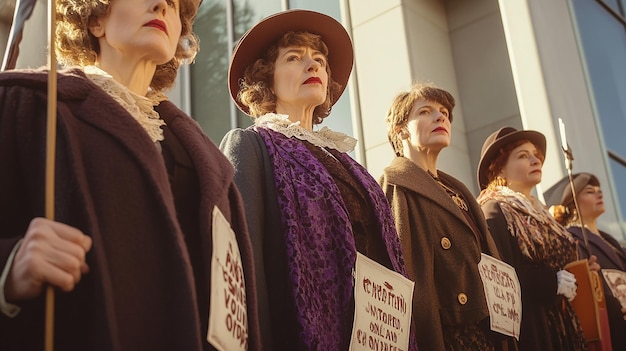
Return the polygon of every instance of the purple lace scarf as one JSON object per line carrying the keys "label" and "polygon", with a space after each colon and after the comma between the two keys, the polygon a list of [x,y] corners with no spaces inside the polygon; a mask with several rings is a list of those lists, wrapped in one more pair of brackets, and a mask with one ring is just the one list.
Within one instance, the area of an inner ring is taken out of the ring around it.
{"label": "purple lace scarf", "polygon": [[[298,319],[302,328],[301,339],[309,350],[346,350],[349,344],[353,309],[353,279],[352,272],[356,259],[356,248],[348,214],[339,190],[332,177],[323,165],[312,155],[301,141],[263,127],[254,127],[263,139],[273,164],[273,170],[279,205],[281,209],[281,219],[285,233],[289,274],[292,283]],[[387,251],[395,271],[407,276],[398,237],[388,203],[380,187],[364,168],[345,153],[341,153],[338,158],[366,189],[375,211]],[[412,341],[410,350],[417,349]]]}

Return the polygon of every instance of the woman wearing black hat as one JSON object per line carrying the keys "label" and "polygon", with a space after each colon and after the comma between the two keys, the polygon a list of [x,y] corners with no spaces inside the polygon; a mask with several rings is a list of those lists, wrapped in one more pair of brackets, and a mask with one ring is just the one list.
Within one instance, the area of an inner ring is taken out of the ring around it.
{"label": "woman wearing black hat", "polygon": [[520,282],[522,294],[522,316],[519,349],[531,351],[540,350],[583,350],[587,348],[577,316],[569,303],[576,295],[575,277],[563,269],[566,264],[577,259],[575,242],[569,233],[552,217],[543,204],[531,195],[532,189],[541,181],[546,142],[544,135],[535,131],[519,131],[510,127],[504,127],[490,135],[484,143],[478,168],[478,176],[481,193],[478,198],[503,260],[515,268]]}
{"label": "woman wearing black hat", "polygon": [[391,205],[410,276],[416,282],[413,316],[415,321],[418,346],[425,350],[493,350],[508,347],[508,341],[514,350],[514,339],[497,335],[489,330],[489,312],[478,266],[482,252],[498,257],[496,247],[489,233],[483,215],[470,190],[457,179],[437,168],[437,160],[440,152],[450,144],[455,98],[447,91],[430,84],[416,84],[410,90],[397,95],[388,111],[386,119],[388,138],[397,156],[384,171],[380,183]]}
{"label": "woman wearing black hat", "polygon": [[[595,175],[588,173],[580,173],[573,176],[579,212],[576,208],[569,181],[563,182],[560,205],[552,206],[550,209],[557,221],[568,228],[566,229],[578,240],[579,257],[587,258],[594,254],[603,270],[609,269],[620,271],[626,274],[626,252],[612,236],[600,230],[597,225],[597,220],[605,211],[602,192],[599,181]],[[611,343],[614,350],[626,350],[626,322],[623,308],[604,278],[604,288],[611,335]],[[584,226],[589,246],[588,248],[583,244],[585,240],[581,226],[581,218]]]}
{"label": "woman wearing black hat", "polygon": [[254,245],[264,341],[267,350],[346,350],[349,345],[354,312],[353,271],[358,251],[394,271],[404,273],[405,269],[394,225],[387,202],[379,186],[367,171],[347,154],[357,142],[349,136],[322,127],[318,132],[313,128],[322,122],[345,88],[352,67],[353,57],[351,40],[342,25],[331,17],[313,11],[291,10],[268,17],[249,30],[238,43],[230,63],[229,78],[231,96],[241,110],[254,118],[254,125],[246,130],[235,129],[224,137],[220,147],[236,168],[235,180],[243,196],[250,233]]}

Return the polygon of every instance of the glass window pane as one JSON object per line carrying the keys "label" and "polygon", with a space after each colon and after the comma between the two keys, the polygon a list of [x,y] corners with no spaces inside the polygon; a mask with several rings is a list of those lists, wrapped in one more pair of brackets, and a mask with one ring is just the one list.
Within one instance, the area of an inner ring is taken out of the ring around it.
{"label": "glass window pane", "polygon": [[226,15],[226,0],[204,0],[200,7],[194,27],[194,31],[199,38],[200,48],[194,64],[191,65],[191,80],[190,84],[192,116],[197,120],[205,132],[215,143],[219,143],[222,137],[230,129],[230,99],[227,87],[228,49],[228,43]]}
{"label": "glass window pane", "polygon": [[[234,29],[235,42],[238,41],[245,32],[262,19],[270,15],[281,11],[281,0],[256,0],[252,1],[248,0],[233,0],[234,10],[234,21],[235,31]],[[237,126],[243,128],[244,128],[252,124],[252,118],[237,109]]]}
{"label": "glass window pane", "polygon": [[606,4],[618,13],[622,13],[620,9],[620,6],[619,1],[623,1],[621,0],[603,0],[605,4]]}
{"label": "glass window pane", "polygon": [[[606,147],[626,160],[626,139],[622,136],[626,130],[626,89],[626,33],[625,26],[614,17],[596,1],[582,0],[574,0],[573,2],[587,68],[597,111]],[[618,187],[616,197],[620,203],[622,218],[626,218],[626,184],[620,180],[626,179],[626,168],[614,161],[610,161],[610,169]],[[607,1],[607,3],[616,8],[617,1]],[[586,115],[579,118],[591,118]]]}
{"label": "glass window pane", "polygon": [[270,15],[281,11],[281,0],[233,0],[234,12],[235,40],[238,40],[245,32],[262,19]]}
{"label": "glass window pane", "polygon": [[[227,16],[226,5],[228,0],[204,0],[199,10],[195,25],[194,30],[200,41],[200,49],[195,62],[191,67],[191,101],[192,115],[199,123],[205,132],[215,143],[219,143],[226,132],[231,129],[230,107],[231,101],[228,89],[227,74],[230,57]],[[248,29],[262,18],[272,13],[280,11],[280,0],[256,0],[254,1],[234,1],[234,31],[236,40]],[[250,118],[239,112],[238,118],[240,126],[244,127],[250,124]]]}
{"label": "glass window pane", "polygon": [[610,166],[616,188],[616,198],[622,200],[620,202],[620,206],[622,218],[626,218],[626,202],[623,201],[626,200],[626,182],[622,181],[626,178],[626,167],[619,163],[611,159]]}
{"label": "glass window pane", "polygon": [[586,0],[574,0],[575,8],[586,61],[593,90],[594,98],[599,115],[606,144],[608,148],[617,153],[622,157],[626,159],[626,139],[622,137],[626,127],[626,68],[626,32],[623,25],[619,22],[597,3]]}

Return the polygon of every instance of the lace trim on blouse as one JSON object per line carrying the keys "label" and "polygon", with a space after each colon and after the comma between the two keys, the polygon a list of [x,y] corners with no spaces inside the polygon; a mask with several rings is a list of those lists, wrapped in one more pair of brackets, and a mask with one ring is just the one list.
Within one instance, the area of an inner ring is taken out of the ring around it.
{"label": "lace trim on blouse", "polygon": [[293,137],[303,141],[307,141],[319,147],[335,149],[341,152],[348,152],[354,150],[357,140],[343,133],[333,131],[327,127],[323,127],[320,131],[311,131],[301,127],[299,122],[294,122],[290,121],[287,115],[269,113],[255,119],[255,126],[268,128],[284,135],[289,138]]}
{"label": "lace trim on blouse", "polygon": [[87,66],[82,69],[88,78],[107,93],[117,102],[128,111],[131,116],[140,124],[154,143],[164,140],[164,136],[162,127],[165,123],[154,109],[161,101],[167,100],[164,94],[149,90],[146,96],[139,95],[131,91],[125,86],[114,80],[112,76],[95,66]]}

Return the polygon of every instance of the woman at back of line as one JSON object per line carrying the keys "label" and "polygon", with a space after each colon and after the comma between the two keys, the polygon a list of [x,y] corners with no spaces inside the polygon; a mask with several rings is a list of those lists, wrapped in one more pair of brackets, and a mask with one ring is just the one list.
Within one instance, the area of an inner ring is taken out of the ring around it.
{"label": "woman at back of line", "polygon": [[[591,173],[580,173],[573,176],[575,191],[580,213],[576,209],[569,181],[565,182],[559,205],[550,207],[551,212],[559,223],[565,226],[578,242],[578,250],[580,258],[587,258],[594,254],[603,270],[608,269],[626,272],[626,252],[614,237],[598,228],[598,218],[606,211],[599,179]],[[604,284],[604,290],[606,298],[606,305],[609,319],[611,339],[613,350],[626,350],[626,323],[625,316],[626,310],[610,289],[603,274],[601,274]],[[587,236],[588,248],[584,245],[585,241],[580,224],[581,217]],[[626,296],[622,296],[623,302],[626,306]]]}

